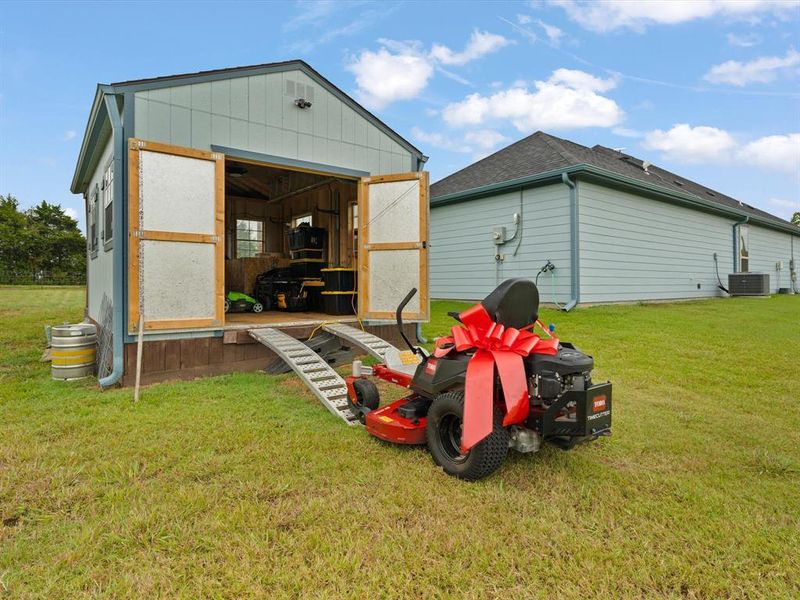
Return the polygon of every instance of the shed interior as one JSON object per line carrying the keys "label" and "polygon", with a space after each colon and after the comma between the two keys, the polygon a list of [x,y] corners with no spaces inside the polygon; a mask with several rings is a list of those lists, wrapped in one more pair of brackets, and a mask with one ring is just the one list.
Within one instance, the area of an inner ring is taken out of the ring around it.
{"label": "shed interior", "polygon": [[[358,180],[339,175],[288,169],[273,165],[226,158],[225,165],[225,293],[242,292],[258,300],[265,310],[256,314],[246,303],[232,304],[225,316],[226,328],[273,324],[277,325],[356,320],[357,296],[351,293],[319,295],[321,291],[337,291],[323,286],[321,268],[350,269],[350,273],[343,271],[328,274],[356,280],[357,270],[357,250],[358,220],[357,208]],[[307,226],[324,230],[324,242],[317,248],[296,250],[290,247],[291,232]],[[278,281],[274,286],[258,286],[257,279],[270,270]],[[326,310],[324,299],[337,300],[339,308],[331,313]]]}

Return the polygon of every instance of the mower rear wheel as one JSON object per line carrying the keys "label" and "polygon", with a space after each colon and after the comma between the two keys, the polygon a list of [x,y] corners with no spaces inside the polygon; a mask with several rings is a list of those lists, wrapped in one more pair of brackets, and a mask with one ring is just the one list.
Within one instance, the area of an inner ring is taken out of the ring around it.
{"label": "mower rear wheel", "polygon": [[427,415],[426,434],[428,448],[435,462],[448,474],[467,481],[475,481],[487,476],[500,467],[508,451],[509,441],[509,434],[502,424],[502,415],[496,410],[494,414],[493,432],[464,455],[460,451],[464,405],[464,391],[445,392],[435,398]]}
{"label": "mower rear wheel", "polygon": [[363,425],[366,420],[366,413],[379,407],[380,400],[378,388],[372,381],[365,379],[358,379],[353,382],[353,388],[356,396],[355,400],[348,395],[348,406],[351,410],[358,418]]}
{"label": "mower rear wheel", "polygon": [[264,310],[264,306],[259,302],[256,302],[252,307],[252,311],[255,313],[260,313]]}

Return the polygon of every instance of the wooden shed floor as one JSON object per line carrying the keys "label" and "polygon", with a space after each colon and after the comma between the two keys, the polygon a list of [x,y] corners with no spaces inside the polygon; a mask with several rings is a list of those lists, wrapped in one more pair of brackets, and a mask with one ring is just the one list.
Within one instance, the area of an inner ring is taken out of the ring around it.
{"label": "wooden shed floor", "polygon": [[355,315],[333,315],[316,312],[295,312],[270,311],[259,314],[251,313],[231,313],[225,315],[225,330],[247,329],[257,326],[266,327],[270,326],[283,327],[324,323],[341,322],[353,323],[357,322]]}

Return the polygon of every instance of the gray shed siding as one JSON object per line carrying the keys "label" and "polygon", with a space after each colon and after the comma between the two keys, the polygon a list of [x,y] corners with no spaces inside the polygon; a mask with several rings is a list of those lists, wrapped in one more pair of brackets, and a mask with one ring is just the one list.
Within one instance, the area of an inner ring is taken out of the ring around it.
{"label": "gray shed siding", "polygon": [[720,276],[724,283],[733,266],[732,227],[734,220],[582,181],[579,186],[580,278],[580,299],[582,303],[661,299],[701,298],[722,295],[717,286],[713,253],[718,255]]}
{"label": "gray shed siding", "polygon": [[[237,77],[229,79],[135,92],[135,136],[144,139],[207,150],[212,144],[254,152],[368,172],[372,175],[416,171],[412,154],[379,128],[302,71],[293,70],[262,75]],[[293,101],[299,94],[286,94],[287,80],[291,86],[303,85],[303,97],[313,96],[313,107],[304,110],[296,107]]]}
{"label": "gray shed siding", "polygon": [[[566,302],[570,295],[570,234],[568,189],[562,183],[541,187],[525,189],[522,193],[522,210],[520,211],[520,190],[477,199],[434,207],[431,211],[430,286],[432,298],[445,299],[478,300],[490,293],[499,282],[512,277],[527,277],[532,279],[548,258],[557,266],[555,281],[551,282],[550,276],[541,276],[539,284],[542,302]],[[493,226],[504,225],[510,237],[514,231],[513,216],[514,212],[522,212],[522,237],[517,255],[513,256],[518,239],[500,248],[500,253],[506,256],[502,263],[495,260],[496,249],[491,236]]]}
{"label": "gray shed siding", "polygon": [[[106,251],[103,244],[104,222],[102,204],[102,196],[99,197],[100,204],[98,230],[99,241],[96,258],[92,258],[91,253],[87,253],[87,306],[88,316],[95,320],[99,320],[102,297],[107,294],[109,300],[112,300],[113,266],[113,246]],[[87,196],[90,198],[95,185],[100,186],[104,170],[113,153],[113,137],[110,135],[104,146],[101,157],[93,173],[87,189]],[[88,227],[88,213],[85,221]],[[87,231],[87,240],[89,240],[89,232]]]}
{"label": "gray shed siding", "polygon": [[[748,228],[750,249],[749,272],[769,273],[771,293],[776,293],[780,287],[791,287],[789,263],[793,256],[793,251],[797,255],[800,237],[796,236],[793,244],[792,235],[767,229],[750,224]],[[783,269],[779,271],[776,267],[778,262],[783,262]]]}

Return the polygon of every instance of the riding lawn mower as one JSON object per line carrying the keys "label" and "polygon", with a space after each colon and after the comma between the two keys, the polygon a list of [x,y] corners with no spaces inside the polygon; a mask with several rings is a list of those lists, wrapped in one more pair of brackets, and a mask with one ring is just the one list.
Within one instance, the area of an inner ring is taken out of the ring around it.
{"label": "riding lawn mower", "polygon": [[[403,330],[402,311],[417,291],[413,288],[395,311],[399,332],[410,351],[391,350],[385,354],[385,363],[367,367],[356,361],[347,381],[349,406],[372,436],[397,444],[426,445],[436,463],[448,474],[471,482],[487,476],[500,467],[510,448],[525,453],[538,451],[545,442],[566,450],[611,433],[612,384],[592,382],[593,359],[571,344],[556,339],[553,326],[546,328],[539,320],[539,293],[534,283],[526,279],[510,279],[502,283],[480,303],[461,313],[447,313],[460,323],[452,327],[452,336],[438,339],[432,355],[410,343]],[[370,376],[407,388],[410,394],[381,408],[378,389]],[[532,332],[537,325],[547,338]]]}

